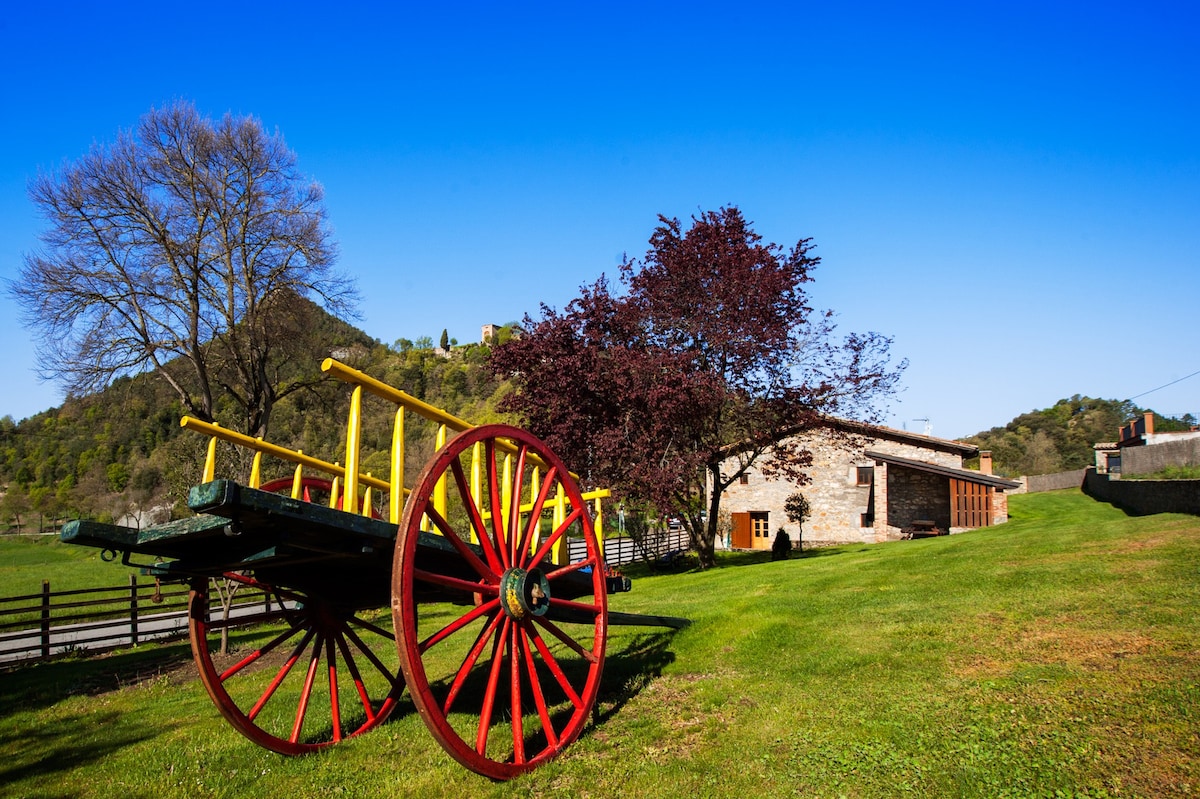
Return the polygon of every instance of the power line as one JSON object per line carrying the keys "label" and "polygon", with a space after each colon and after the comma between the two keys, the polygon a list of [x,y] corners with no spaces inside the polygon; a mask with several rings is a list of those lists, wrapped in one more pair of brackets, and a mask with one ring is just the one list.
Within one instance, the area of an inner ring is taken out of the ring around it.
{"label": "power line", "polygon": [[1134,396],[1127,399],[1128,402],[1155,392],[1200,374],[1200,370],[1197,371],[1177,379],[1166,384]]}

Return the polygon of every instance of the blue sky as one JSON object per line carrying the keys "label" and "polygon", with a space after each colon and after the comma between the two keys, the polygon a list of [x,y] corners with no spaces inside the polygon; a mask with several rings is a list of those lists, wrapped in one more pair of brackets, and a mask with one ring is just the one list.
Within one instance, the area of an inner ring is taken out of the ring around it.
{"label": "blue sky", "polygon": [[[93,142],[108,142],[152,107],[187,98],[205,115],[252,114],[283,133],[305,172],[322,183],[343,269],[356,276],[363,298],[358,326],[384,342],[448,333],[463,342],[477,339],[481,323],[516,321],[543,302],[559,308],[626,254],[643,255],[658,213],[681,217],[737,204],[764,238],[787,246],[811,236],[823,261],[810,290],[815,306],[835,309],[844,332],[874,330],[894,337],[894,354],[909,360],[901,394],[889,406],[891,425],[948,437],[968,436],[1073,394],[1134,401],[1171,415],[1200,412],[1200,331],[1194,311],[1200,249],[1200,7],[1193,3],[803,3],[407,4],[50,3],[0,10],[0,279],[12,279],[43,226],[24,192],[29,177],[82,155]],[[58,388],[35,378],[32,340],[10,298],[0,296],[0,338],[7,360],[0,412],[21,419],[60,403]]]}

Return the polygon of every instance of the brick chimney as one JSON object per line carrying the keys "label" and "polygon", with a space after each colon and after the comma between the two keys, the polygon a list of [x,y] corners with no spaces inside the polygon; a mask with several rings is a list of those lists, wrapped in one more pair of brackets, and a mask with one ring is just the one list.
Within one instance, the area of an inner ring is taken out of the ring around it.
{"label": "brick chimney", "polygon": [[980,460],[979,469],[980,473],[986,475],[992,475],[993,471],[992,466],[992,455],[991,451],[980,451],[979,456]]}
{"label": "brick chimney", "polygon": [[1154,413],[1149,411],[1144,413],[1144,420],[1145,436],[1153,435],[1154,431]]}

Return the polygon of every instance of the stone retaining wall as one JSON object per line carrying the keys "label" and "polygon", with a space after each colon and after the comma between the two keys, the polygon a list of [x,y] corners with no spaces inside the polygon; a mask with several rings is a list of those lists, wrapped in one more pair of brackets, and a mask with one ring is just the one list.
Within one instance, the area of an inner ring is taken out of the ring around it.
{"label": "stone retaining wall", "polygon": [[1121,472],[1126,475],[1151,474],[1161,471],[1170,466],[1184,467],[1200,464],[1200,438],[1188,438],[1176,441],[1168,441],[1147,446],[1121,448]]}
{"label": "stone retaining wall", "polygon": [[1086,468],[1071,471],[1045,475],[1032,475],[1021,478],[1026,486],[1026,493],[1032,493],[1080,487],[1084,481],[1087,470]]}
{"label": "stone retaining wall", "polygon": [[1083,485],[1084,492],[1093,498],[1110,503],[1133,515],[1145,515],[1167,512],[1185,513],[1200,515],[1200,480],[1148,480],[1110,479],[1108,475],[1098,474],[1093,467],[1088,467]]}

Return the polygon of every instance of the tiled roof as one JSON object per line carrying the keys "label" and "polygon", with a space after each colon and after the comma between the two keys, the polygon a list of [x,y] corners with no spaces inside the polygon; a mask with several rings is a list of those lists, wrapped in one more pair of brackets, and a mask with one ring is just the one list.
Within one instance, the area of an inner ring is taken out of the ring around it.
{"label": "tiled roof", "polygon": [[907,458],[900,457],[875,451],[865,451],[865,456],[874,460],[903,467],[990,486],[1003,489],[1015,489],[1021,486],[1019,482],[992,475],[986,475],[974,470],[968,470],[950,467],[939,464]]}

